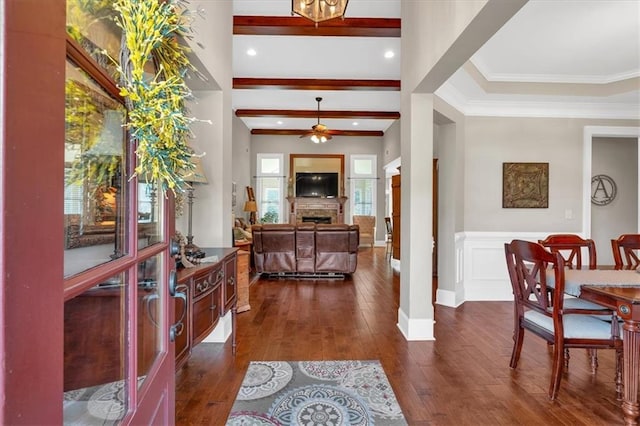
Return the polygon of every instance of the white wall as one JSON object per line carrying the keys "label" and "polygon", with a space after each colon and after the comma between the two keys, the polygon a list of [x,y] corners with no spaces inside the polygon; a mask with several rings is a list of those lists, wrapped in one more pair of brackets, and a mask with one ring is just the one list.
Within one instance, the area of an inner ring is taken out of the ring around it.
{"label": "white wall", "polygon": [[402,167],[402,232],[401,249],[402,253],[399,320],[398,325],[408,340],[420,340],[433,338],[433,309],[431,303],[431,264],[423,259],[431,257],[431,184],[432,174],[431,161],[433,150],[433,114],[435,98],[433,93],[489,39],[527,0],[513,0],[506,2],[497,0],[481,1],[416,1],[404,0],[402,4],[403,37],[402,42],[401,145]]}
{"label": "white wall", "polygon": [[[231,241],[231,202],[232,168],[227,166],[232,161],[232,109],[231,98],[232,76],[232,2],[220,1],[193,0],[188,5],[189,9],[202,11],[205,19],[195,18],[193,28],[197,39],[189,43],[201,64],[213,79],[208,88],[194,92],[195,102],[189,105],[192,116],[202,120],[209,120],[212,124],[196,123],[191,127],[195,137],[188,143],[198,152],[207,152],[201,161],[210,184],[198,186],[193,211],[193,224],[194,244],[205,247],[229,245]],[[186,210],[185,215],[176,221],[177,229],[186,233]],[[194,42],[199,41],[203,47]]]}

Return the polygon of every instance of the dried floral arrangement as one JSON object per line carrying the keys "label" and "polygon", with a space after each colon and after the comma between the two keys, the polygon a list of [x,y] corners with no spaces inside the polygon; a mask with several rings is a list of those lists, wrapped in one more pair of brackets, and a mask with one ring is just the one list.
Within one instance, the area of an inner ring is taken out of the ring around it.
{"label": "dried floral arrangement", "polygon": [[[138,161],[135,173],[139,176],[143,176],[149,181],[158,181],[163,191],[169,190],[181,192],[185,184],[181,176],[193,168],[190,158],[193,152],[187,143],[187,137],[190,133],[190,126],[196,119],[188,116],[185,103],[192,95],[184,80],[186,69],[193,69],[186,54],[190,48],[179,43],[178,38],[191,38],[191,15],[185,6],[185,0],[115,0],[113,7],[117,13],[115,17],[116,23],[123,31],[120,60],[118,65],[120,94],[125,98],[129,114],[127,124],[131,137],[138,142],[136,153]],[[149,77],[147,64],[153,60],[156,65],[156,74]]]}

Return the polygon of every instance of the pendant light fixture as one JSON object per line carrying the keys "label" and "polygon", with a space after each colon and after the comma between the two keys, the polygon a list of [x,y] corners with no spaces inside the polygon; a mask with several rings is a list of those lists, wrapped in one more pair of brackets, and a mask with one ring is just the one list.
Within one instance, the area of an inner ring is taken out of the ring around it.
{"label": "pendant light fixture", "polygon": [[292,0],[292,14],[296,14],[311,20],[314,22],[317,28],[319,22],[337,18],[344,18],[344,14],[349,0]]}

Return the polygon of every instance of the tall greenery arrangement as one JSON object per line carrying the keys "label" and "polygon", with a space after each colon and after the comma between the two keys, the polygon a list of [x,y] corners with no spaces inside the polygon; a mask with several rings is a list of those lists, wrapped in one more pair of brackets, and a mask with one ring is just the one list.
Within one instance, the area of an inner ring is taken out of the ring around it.
{"label": "tall greenery arrangement", "polygon": [[[179,43],[178,39],[191,37],[191,18],[182,0],[116,0],[113,5],[116,12],[115,21],[123,32],[120,61],[118,65],[120,94],[125,98],[129,112],[127,126],[131,135],[138,143],[136,153],[138,161],[135,173],[151,181],[159,181],[163,190],[181,190],[185,184],[181,176],[194,167],[190,160],[192,151],[187,142],[191,123],[197,120],[188,116],[185,103],[192,95],[184,80],[186,71],[193,68],[187,56],[188,47]],[[149,75],[149,65],[152,61],[155,65],[155,75]]]}

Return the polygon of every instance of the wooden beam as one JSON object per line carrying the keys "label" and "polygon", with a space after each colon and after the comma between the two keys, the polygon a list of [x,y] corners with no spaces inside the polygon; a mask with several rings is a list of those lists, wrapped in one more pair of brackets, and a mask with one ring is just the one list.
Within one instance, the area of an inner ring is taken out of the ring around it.
{"label": "wooden beam", "polygon": [[[251,132],[252,135],[263,135],[300,136],[308,132],[308,129],[304,130],[294,129],[252,129]],[[370,136],[380,137],[384,135],[384,131],[368,131],[340,130],[331,130],[327,131],[333,136],[365,136],[372,137]]]}
{"label": "wooden beam", "polygon": [[355,18],[335,19],[319,23],[317,27],[308,19],[295,16],[291,17],[275,16],[234,16],[233,35],[273,35],[296,36],[343,36],[366,37],[401,37],[401,20],[397,18]]}
{"label": "wooden beam", "polygon": [[304,110],[279,110],[275,109],[271,110],[263,109],[239,109],[234,113],[238,117],[280,117],[303,118],[326,118],[340,119],[349,118],[372,119],[389,119],[394,120],[400,118],[400,113],[391,111],[330,111]]}
{"label": "wooden beam", "polygon": [[321,79],[299,78],[233,78],[233,89],[267,89],[290,90],[357,90],[380,91],[400,91],[400,80],[372,80],[338,79]]}

